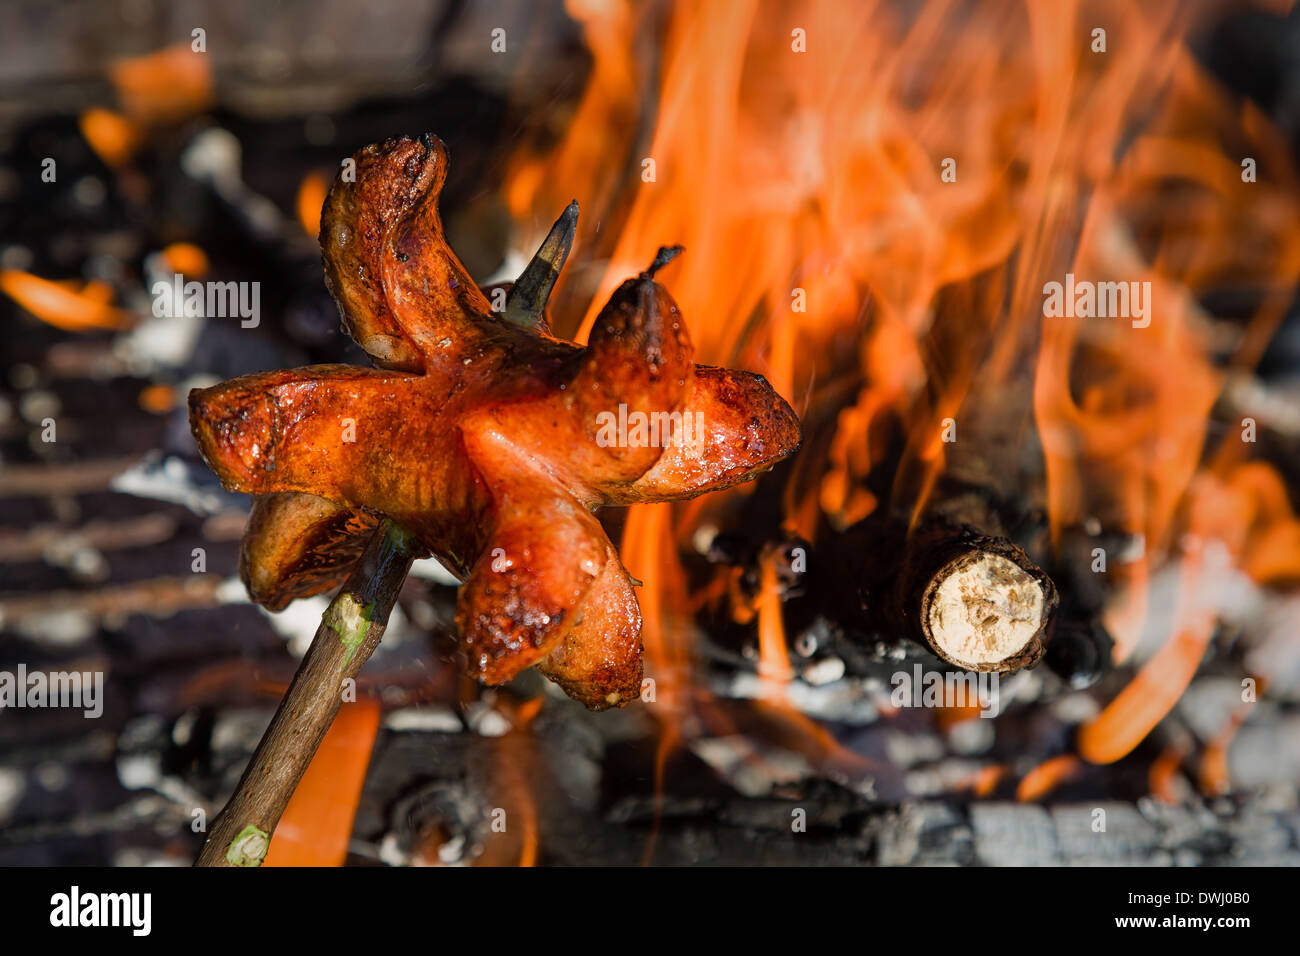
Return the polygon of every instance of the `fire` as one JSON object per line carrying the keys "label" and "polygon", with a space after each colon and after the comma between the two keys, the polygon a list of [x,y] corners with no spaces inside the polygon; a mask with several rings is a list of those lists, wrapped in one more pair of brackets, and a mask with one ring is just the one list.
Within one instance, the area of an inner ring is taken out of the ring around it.
{"label": "fire", "polygon": [[1021,779],[1016,791],[1016,799],[1021,802],[1033,802],[1041,799],[1061,784],[1067,782],[1079,773],[1083,765],[1075,755],[1065,754],[1050,758],[1034,768]]}
{"label": "fire", "polygon": [[171,122],[202,112],[213,100],[213,78],[207,55],[192,48],[191,44],[178,44],[145,55],[118,60],[110,66],[109,77],[126,114],[131,118],[146,124]]}
{"label": "fire", "polygon": [[[810,541],[888,506],[916,515],[945,466],[944,423],[976,416],[983,395],[1017,396],[1041,447],[1051,539],[1092,524],[1129,545],[1108,556],[1106,623],[1124,660],[1149,622],[1147,590],[1153,575],[1175,562],[1182,582],[1176,626],[1130,684],[1082,731],[1079,755],[1104,763],[1127,755],[1167,713],[1194,675],[1218,618],[1198,597],[1198,586],[1220,555],[1262,584],[1300,581],[1300,536],[1285,488],[1269,465],[1239,460],[1252,448],[1229,436],[1218,451],[1207,446],[1208,422],[1229,374],[1252,367],[1293,298],[1300,273],[1300,186],[1285,141],[1258,111],[1225,93],[1190,53],[1187,38],[1216,11],[1165,0],[1143,4],[931,1],[916,11],[898,4],[730,2],[655,10],[571,1],[568,12],[583,23],[593,56],[592,81],[557,147],[527,146],[515,159],[504,196],[515,218],[540,230],[573,195],[584,203],[577,260],[559,288],[552,315],[585,317],[568,331],[584,338],[608,293],[666,243],[682,243],[687,253],[665,280],[690,323],[700,362],[744,366],[763,373],[803,416],[807,437],[785,485],[785,525]],[[720,513],[735,498],[716,496],[695,507],[635,506],[628,517],[621,548],[640,588],[649,673],[658,681],[658,714],[669,714],[666,748],[679,739],[681,711],[702,693],[690,684],[692,624],[678,549],[693,524]],[[1044,311],[1044,285],[1068,276],[1145,291],[1147,316],[1055,316]],[[1216,321],[1198,303],[1228,281],[1255,294],[1248,324],[1228,368],[1216,353]],[[790,679],[780,601],[766,575],[757,616],[764,673]],[[656,70],[641,69],[636,39],[663,30]],[[893,468],[891,501],[882,501],[867,478]],[[1048,777],[1077,769],[1073,755],[1063,755]]]}
{"label": "fire", "polygon": [[135,154],[143,142],[144,132],[140,126],[124,116],[111,110],[96,107],[86,110],[79,119],[79,127],[84,137],[100,158],[109,166],[115,168],[125,165]]}
{"label": "fire", "polygon": [[143,146],[150,127],[178,121],[202,112],[213,101],[213,80],[207,56],[186,45],[175,45],[142,56],[120,59],[111,64],[107,74],[121,108],[121,112],[100,107],[89,108],[79,116],[79,127],[86,141],[107,165],[115,169],[125,166]]}
{"label": "fire", "polygon": [[33,315],[53,326],[69,331],[116,330],[130,326],[134,320],[133,314],[112,305],[113,289],[108,283],[96,280],[82,283],[76,280],[52,281],[16,269],[2,269],[0,273],[0,291],[11,297]]}
{"label": "fire", "polygon": [[1186,754],[1186,747],[1180,744],[1174,744],[1169,746],[1153,761],[1149,770],[1149,790],[1156,799],[1166,804],[1175,805],[1179,802],[1176,784],[1176,775]]}
{"label": "fire", "polygon": [[662,503],[635,507],[630,510],[624,532],[622,550],[625,566],[643,585],[637,590],[643,621],[646,666],[655,705],[653,712],[666,715],[665,732],[661,738],[656,761],[656,788],[661,785],[666,759],[679,740],[678,730],[689,711],[691,688],[690,644],[687,629],[689,625],[677,609],[685,607],[686,585],[679,563],[662,561],[662,555],[673,551],[671,532],[672,506]]}
{"label": "fire", "polygon": [[318,170],[313,170],[304,176],[298,190],[295,203],[298,220],[304,229],[310,236],[315,237],[319,234],[322,209],[329,189],[329,182],[325,174]]}
{"label": "fire", "polygon": [[279,823],[263,867],[342,866],[346,858],[354,820],[382,713],[378,701],[362,699],[343,705],[315,754]]}
{"label": "fire", "polygon": [[957,789],[970,789],[977,797],[986,798],[992,796],[1001,780],[1007,775],[1009,768],[1003,765],[995,764],[982,767],[959,784]]}
{"label": "fire", "polygon": [[200,247],[191,243],[180,242],[170,244],[162,250],[162,257],[166,264],[173,272],[180,273],[189,278],[195,279],[202,278],[208,271],[210,267],[208,256]]}
{"label": "fire", "polygon": [[494,775],[492,780],[494,805],[492,833],[477,864],[483,866],[515,865],[529,868],[536,864],[539,847],[538,817],[532,780],[537,773],[538,756],[530,726],[543,707],[544,698],[519,702],[504,698],[497,702],[498,709],[511,725],[511,730],[499,738],[484,741],[493,756]]}
{"label": "fire", "polygon": [[1235,567],[1263,585],[1288,585],[1300,579],[1300,521],[1292,510],[1278,474],[1261,462],[1249,462],[1232,467],[1225,480],[1211,472],[1198,477],[1188,492],[1188,531],[1182,542],[1179,563],[1180,586],[1175,631],[1108,707],[1080,730],[1079,752],[1091,762],[1108,763],[1127,755],[1142,740],[1179,698],[1197,669],[1216,625],[1214,610],[1197,599],[1211,579]]}
{"label": "fire", "polygon": [[775,563],[766,555],[762,563],[760,577],[760,593],[758,602],[759,674],[770,681],[787,682],[793,678],[793,673],[790,665],[785,631],[781,611],[781,599]]}

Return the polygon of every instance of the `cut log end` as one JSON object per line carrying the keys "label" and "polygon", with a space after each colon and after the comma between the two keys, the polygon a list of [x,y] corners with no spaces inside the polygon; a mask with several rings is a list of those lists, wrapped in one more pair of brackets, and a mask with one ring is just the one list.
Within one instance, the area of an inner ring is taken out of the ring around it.
{"label": "cut log end", "polygon": [[911,634],[945,662],[967,670],[1005,673],[1036,665],[1045,653],[1048,627],[1059,603],[1054,583],[1020,547],[1004,537],[978,534],[969,529],[939,526],[911,540],[902,580],[901,605],[904,621],[910,622]]}
{"label": "cut log end", "polygon": [[973,549],[948,562],[932,579],[925,601],[923,625],[932,644],[944,659],[970,670],[1020,659],[1044,627],[1047,599],[1039,579],[1015,562],[999,554]]}

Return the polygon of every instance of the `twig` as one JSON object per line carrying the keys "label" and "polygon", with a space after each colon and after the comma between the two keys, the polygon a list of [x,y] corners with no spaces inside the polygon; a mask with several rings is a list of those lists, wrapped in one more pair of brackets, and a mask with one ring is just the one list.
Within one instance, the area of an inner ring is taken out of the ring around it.
{"label": "twig", "polygon": [[105,550],[125,549],[158,544],[169,540],[175,534],[177,523],[170,515],[155,513],[118,520],[93,520],[80,527],[71,528],[58,524],[39,525],[22,531],[0,528],[0,563],[16,563],[39,560],[53,547],[66,552],[81,547]]}
{"label": "twig", "polygon": [[54,591],[0,599],[0,626],[10,626],[21,621],[46,618],[50,615],[76,612],[97,618],[109,615],[143,614],[153,617],[167,617],[182,610],[217,606],[225,602],[220,594],[221,578],[214,574],[191,574],[109,585],[89,590]]}
{"label": "twig", "polygon": [[379,526],[343,587],[326,610],[312,644],[229,802],[213,823],[206,842],[196,862],[196,866],[259,866],[267,853],[277,823],[341,705],[344,680],[354,679],[381,639],[392,608],[416,553],[411,536],[387,519]]}
{"label": "twig", "polygon": [[0,469],[0,498],[49,496],[62,494],[69,495],[104,490],[110,487],[111,482],[123,472],[139,463],[139,456],[91,460],[72,463],[27,465],[8,465]]}

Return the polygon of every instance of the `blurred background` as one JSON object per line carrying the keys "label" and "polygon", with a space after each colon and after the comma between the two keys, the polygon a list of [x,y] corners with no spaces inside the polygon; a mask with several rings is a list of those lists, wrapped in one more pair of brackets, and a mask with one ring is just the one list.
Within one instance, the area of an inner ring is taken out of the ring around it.
{"label": "blurred background", "polygon": [[[804,449],[754,485],[687,502],[602,515],[641,589],[650,695],[621,712],[590,714],[530,671],[504,689],[484,690],[463,677],[454,632],[455,582],[431,561],[416,566],[388,630],[277,831],[268,865],[1300,863],[1300,319],[1300,18],[1286,3],[1096,2],[455,2],[0,2],[0,670],[102,672],[104,710],[0,708],[0,865],[188,865],[244,767],[318,625],[324,597],[269,614],[249,603],[235,571],[248,500],[225,492],[196,455],[184,407],[188,390],[252,371],[367,358],[345,335],[324,284],[316,239],[321,205],[341,160],[369,142],[430,130],[447,142],[452,166],[441,209],[450,243],[480,284],[513,279],[570,198],[582,204],[578,241],[551,305],[556,332],[582,340],[609,292],[668,243],[687,250],[661,277],[681,306],[702,362],[761,371],[803,417]],[[944,667],[890,624],[886,580],[920,528],[963,495],[1053,577],[1062,599],[1043,665],[1002,679],[996,719],[968,706],[900,707],[893,676]],[[1044,316],[1042,286],[1066,275],[1152,283],[1152,322]],[[260,318],[155,314],[154,283],[186,280],[258,283]]]}

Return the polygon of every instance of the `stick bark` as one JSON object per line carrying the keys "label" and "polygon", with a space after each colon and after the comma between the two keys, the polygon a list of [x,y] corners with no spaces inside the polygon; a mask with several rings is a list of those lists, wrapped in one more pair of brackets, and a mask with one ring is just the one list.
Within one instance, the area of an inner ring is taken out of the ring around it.
{"label": "stick bark", "polygon": [[381,639],[397,595],[415,557],[415,546],[408,533],[388,519],[381,523],[339,593],[329,605],[311,645],[229,802],[215,819],[195,866],[259,866],[265,857],[279,819],[342,704],[344,681],[354,679]]}

